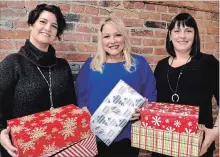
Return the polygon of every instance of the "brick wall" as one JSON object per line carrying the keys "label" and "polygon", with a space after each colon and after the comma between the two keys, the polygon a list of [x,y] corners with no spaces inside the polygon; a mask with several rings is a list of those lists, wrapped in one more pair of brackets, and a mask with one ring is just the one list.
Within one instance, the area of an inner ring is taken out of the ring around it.
{"label": "brick wall", "polygon": [[[62,42],[55,42],[54,45],[57,51],[57,56],[67,59],[71,63],[83,62],[96,51],[97,39],[97,32],[100,20],[112,14],[123,17],[131,37],[133,50],[137,53],[145,57],[153,69],[154,69],[158,61],[159,60],[167,56],[165,49],[165,39],[168,25],[172,18],[180,12],[189,12],[197,21],[200,33],[201,41],[201,48],[202,52],[212,54],[217,58],[219,58],[219,2],[215,1],[199,1],[195,2],[185,1],[138,1],[82,1],[52,1],[46,2],[52,4],[59,5],[66,17],[68,24],[67,29],[62,37]],[[29,30],[26,22],[28,14],[40,1],[25,0],[27,1],[0,1],[0,61],[9,54],[17,52],[20,47],[24,44],[25,39],[29,37]],[[213,109],[214,117],[216,117],[218,111],[215,103],[213,103]],[[151,156],[145,152],[141,152],[141,156]],[[218,149],[215,156],[218,156]],[[76,64],[72,64],[74,69]]]}

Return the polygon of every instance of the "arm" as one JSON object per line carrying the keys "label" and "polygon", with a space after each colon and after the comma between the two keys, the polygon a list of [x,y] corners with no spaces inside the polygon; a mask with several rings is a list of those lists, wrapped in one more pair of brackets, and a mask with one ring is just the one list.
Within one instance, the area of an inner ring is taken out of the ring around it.
{"label": "arm", "polygon": [[16,153],[17,149],[13,146],[9,137],[10,129],[8,126],[6,129],[6,121],[8,118],[9,117],[4,114],[8,114],[11,113],[7,110],[11,109],[9,105],[11,105],[11,101],[12,97],[10,94],[14,90],[16,82],[18,78],[18,74],[16,72],[16,68],[15,63],[16,65],[16,61],[11,55],[7,57],[0,63],[0,87],[0,143],[4,148],[11,156],[15,157],[17,156]]}
{"label": "arm", "polygon": [[[216,100],[218,105],[219,105],[219,61],[212,56],[212,58],[209,65],[210,65],[209,69],[208,69],[210,73],[209,75],[211,78],[211,85],[213,94]],[[218,115],[213,128],[211,129],[205,128],[207,127],[199,128],[205,132],[205,138],[202,145],[200,152],[200,155],[204,155],[202,154],[206,153],[207,149],[210,147],[211,143],[217,139],[219,135],[219,113],[218,111]]]}
{"label": "arm", "polygon": [[145,71],[142,71],[143,75],[142,82],[143,80],[143,95],[147,98],[149,102],[156,101],[157,95],[156,85],[156,81],[153,73],[149,65],[145,59],[144,60],[144,68],[143,70]]}
{"label": "arm", "polygon": [[78,74],[75,85],[75,89],[76,93],[78,106],[82,108],[82,107],[87,106],[88,106],[88,79],[89,75],[90,67],[91,58],[89,58],[83,65]]}

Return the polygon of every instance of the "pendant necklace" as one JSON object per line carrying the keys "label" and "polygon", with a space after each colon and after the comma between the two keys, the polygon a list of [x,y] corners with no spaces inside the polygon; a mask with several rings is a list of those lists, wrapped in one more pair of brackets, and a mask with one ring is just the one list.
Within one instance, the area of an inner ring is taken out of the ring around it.
{"label": "pendant necklace", "polygon": [[52,96],[52,90],[51,77],[51,67],[49,67],[49,83],[48,81],[38,66],[37,67],[37,68],[46,82],[49,88],[50,102],[50,106],[51,104],[50,110],[54,108]]}
{"label": "pendant necklace", "polygon": [[[183,69],[187,66],[186,65],[189,61],[191,57],[191,55],[186,62],[185,66],[184,64],[181,70],[180,71],[177,81],[175,91],[173,90],[170,84],[169,75],[170,68],[168,66],[167,76],[168,84],[170,89],[173,93],[172,97],[171,98],[173,102],[178,102],[179,100],[179,95],[177,93],[179,82],[180,78],[183,73]],[[170,66],[172,66],[174,59],[174,57],[171,62]]]}

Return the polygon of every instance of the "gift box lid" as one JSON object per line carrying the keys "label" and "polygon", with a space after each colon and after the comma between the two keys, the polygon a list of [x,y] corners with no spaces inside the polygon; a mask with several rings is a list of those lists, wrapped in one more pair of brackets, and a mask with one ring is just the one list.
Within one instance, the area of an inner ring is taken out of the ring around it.
{"label": "gift box lid", "polygon": [[[49,146],[54,143],[53,147],[57,147],[61,146],[62,147],[72,143],[88,137],[91,133],[90,126],[90,114],[87,112],[77,107],[72,104],[65,106],[29,115],[13,119],[7,120],[7,124],[11,127],[11,132],[13,144],[18,148],[21,148],[25,152],[29,150],[34,148],[37,141],[38,142]],[[45,152],[52,148],[44,148],[47,149]],[[39,142],[39,141],[43,139],[43,141]]]}
{"label": "gift box lid", "polygon": [[150,113],[152,115],[158,115],[163,116],[161,115],[168,116],[175,116],[173,117],[180,116],[190,116],[198,118],[199,114],[199,106],[195,106],[180,104],[182,105],[178,104],[163,103],[159,102],[149,102],[148,104],[142,107],[141,113],[143,114]]}

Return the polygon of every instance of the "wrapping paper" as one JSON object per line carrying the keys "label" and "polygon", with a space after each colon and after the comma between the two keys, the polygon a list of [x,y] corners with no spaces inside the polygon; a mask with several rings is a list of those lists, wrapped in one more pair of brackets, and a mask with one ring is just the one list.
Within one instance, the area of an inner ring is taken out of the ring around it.
{"label": "wrapping paper", "polygon": [[133,124],[132,123],[131,138],[131,146],[154,152],[171,156],[186,157],[197,157],[199,156],[200,148],[202,143],[203,137],[203,131],[199,130],[198,129],[196,134],[193,134],[181,133],[169,131],[151,128],[149,127],[144,127],[140,125],[140,121],[138,121]]}
{"label": "wrapping paper", "polygon": [[197,131],[199,112],[199,107],[197,106],[182,105],[176,104],[163,103],[155,102],[151,102],[144,106],[143,107],[141,111],[141,125],[163,130],[173,131],[181,133],[185,132],[186,133],[196,133]]}
{"label": "wrapping paper", "polygon": [[7,121],[7,125],[11,127],[11,131],[12,141],[15,147],[17,147],[19,157],[26,157],[47,156],[47,154],[56,150],[61,150],[65,147],[90,136],[91,132],[90,127],[90,114],[77,107],[72,104],[61,107],[30,115],[13,119]]}

